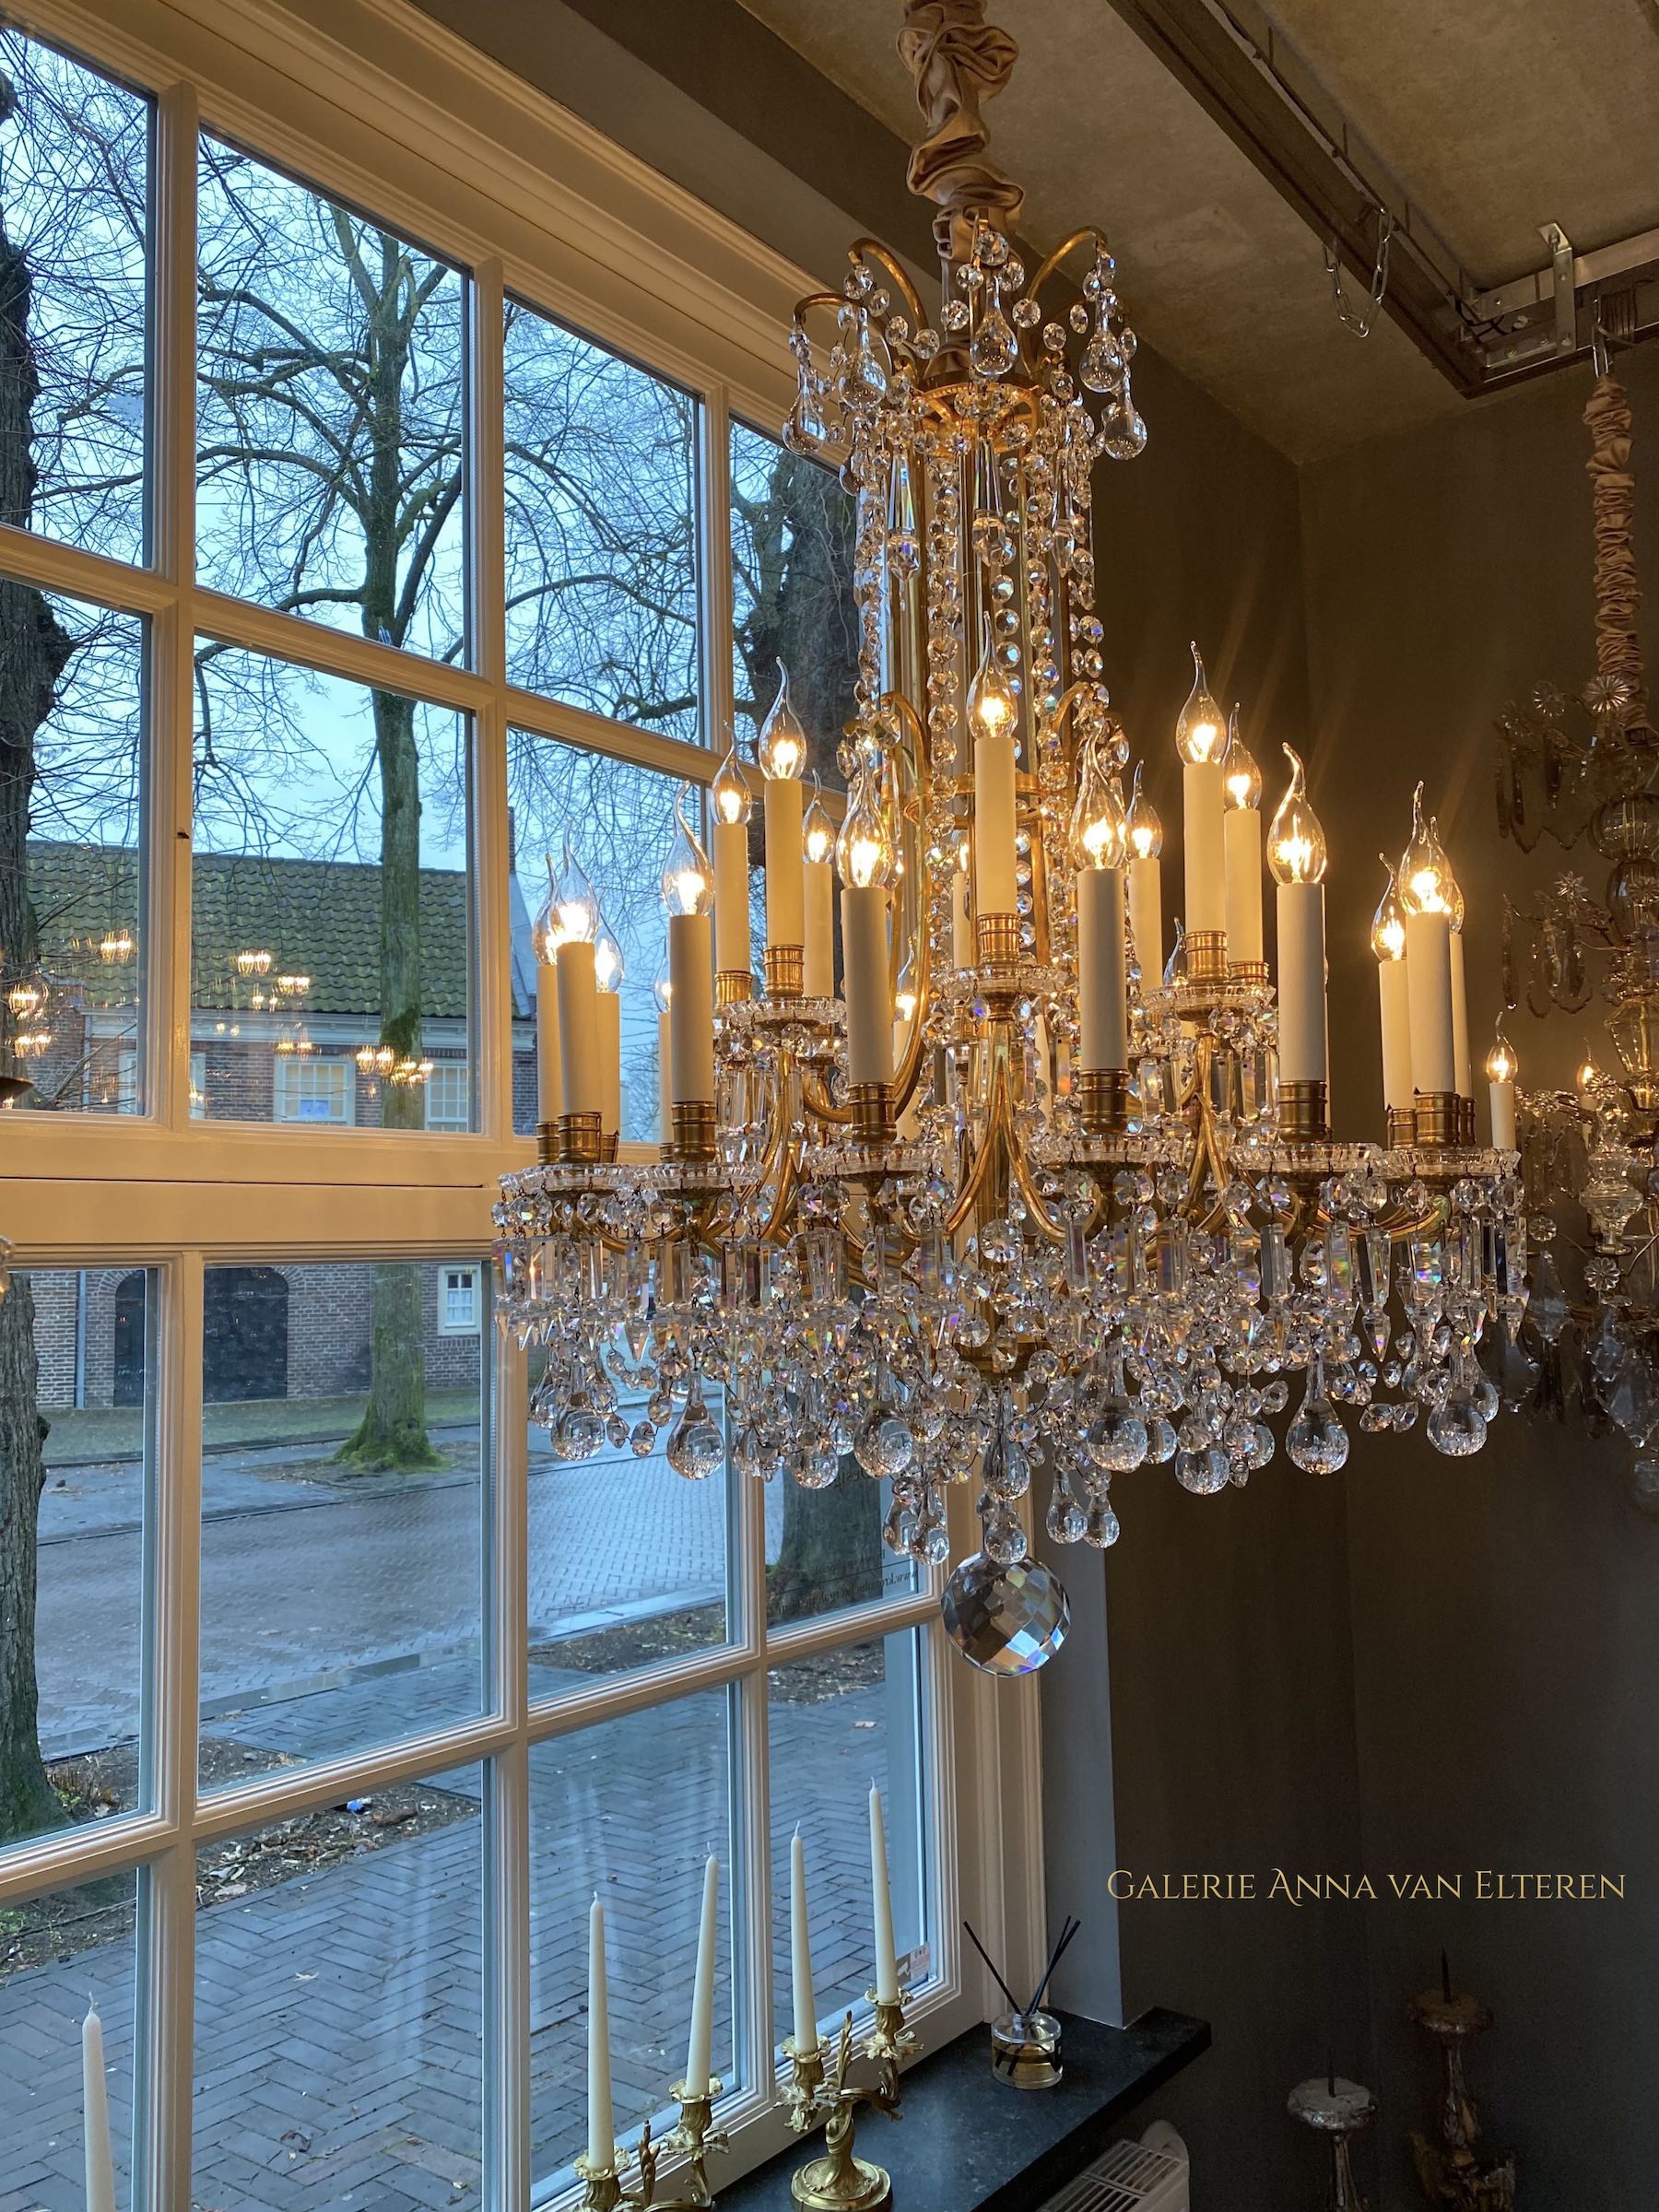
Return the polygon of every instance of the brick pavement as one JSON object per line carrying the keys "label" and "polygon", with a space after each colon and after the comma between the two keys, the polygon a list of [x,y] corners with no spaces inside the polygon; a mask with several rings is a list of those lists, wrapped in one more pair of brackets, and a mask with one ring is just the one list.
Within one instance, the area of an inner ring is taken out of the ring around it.
{"label": "brick pavement", "polygon": [[[211,2212],[413,2212],[480,2204],[481,1823],[472,1818],[241,1900],[221,1900],[198,1914],[194,2207]],[[683,2062],[701,1855],[725,1834],[725,1696],[709,1692],[537,1747],[532,1760],[532,2129],[538,2174],[561,2167],[582,2143],[586,1903],[596,1886],[608,1900],[618,2124],[634,2125]],[[126,1940],[0,1982],[0,2212],[81,2212],[78,2022],[91,1986],[104,2018],[117,2141],[130,2132],[133,1953]],[[817,1980],[825,2016],[863,1992],[870,1974],[864,1789],[886,1770],[886,1692],[863,1684],[816,1705],[773,1705],[773,1877],[787,1863],[787,1835],[797,1818],[810,1841]],[[730,1991],[721,1989],[714,2054],[730,2075]],[[786,1947],[786,1905],[774,1877],[774,1940]],[[442,1784],[476,1795],[477,1775],[444,1777]]]}

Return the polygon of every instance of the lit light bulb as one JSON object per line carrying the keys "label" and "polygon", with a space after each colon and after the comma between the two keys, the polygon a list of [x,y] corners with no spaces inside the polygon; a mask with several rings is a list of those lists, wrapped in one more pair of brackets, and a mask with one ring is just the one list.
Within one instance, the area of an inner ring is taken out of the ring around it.
{"label": "lit light bulb", "polygon": [[712,877],[709,861],[685,817],[684,803],[689,786],[682,783],[675,800],[676,835],[661,879],[662,897],[670,915],[709,914],[712,904]]}
{"label": "lit light bulb", "polygon": [[31,1025],[47,1004],[48,993],[43,979],[31,976],[19,979],[12,983],[6,992],[6,1003],[10,1012],[18,1023],[25,1026]]}
{"label": "lit light bulb", "polygon": [[1161,854],[1163,831],[1159,815],[1142,791],[1142,765],[1137,761],[1135,771],[1127,825],[1128,848],[1131,858],[1137,860],[1156,859]]}
{"label": "lit light bulb", "polygon": [[788,672],[779,661],[780,687],[761,728],[756,752],[763,773],[768,779],[787,781],[799,780],[806,765],[806,743],[805,731],[790,702]]}
{"label": "lit light bulb", "polygon": [[1268,835],[1268,864],[1277,884],[1317,884],[1324,879],[1327,864],[1327,850],[1322,827],[1307,798],[1303,762],[1288,743],[1282,748],[1291,765],[1291,781],[1271,820]]}
{"label": "lit light bulb", "polygon": [[729,825],[746,824],[752,814],[752,798],[738,759],[735,738],[713,779],[711,788],[711,800],[716,819]]}
{"label": "lit light bulb", "polygon": [[1420,782],[1414,792],[1412,832],[1396,872],[1400,900],[1406,914],[1453,913],[1453,895],[1461,903],[1446,856],[1438,841],[1433,821],[1425,818],[1422,807],[1423,785]]}
{"label": "lit light bulb", "polygon": [[1069,830],[1073,864],[1079,868],[1115,868],[1122,865],[1128,841],[1128,824],[1118,791],[1104,771],[1098,746],[1087,746]]}
{"label": "lit light bulb", "polygon": [[894,994],[895,1016],[899,1022],[908,1025],[913,1018],[918,1002],[919,994],[914,982],[912,959],[907,955],[900,973]]}
{"label": "lit light bulb", "polygon": [[1235,702],[1229,722],[1226,749],[1222,760],[1224,786],[1228,806],[1234,810],[1258,807],[1262,794],[1262,775],[1257,762],[1242,740],[1239,728],[1240,708]]}
{"label": "lit light bulb", "polygon": [[1575,1077],[1575,1087],[1581,1094],[1588,1094],[1596,1088],[1603,1080],[1601,1071],[1593,1057],[1586,1057],[1577,1071]]}
{"label": "lit light bulb", "polygon": [[653,984],[653,997],[659,1013],[669,1013],[672,997],[672,981],[667,955],[665,950],[654,975]]}
{"label": "lit light bulb", "polygon": [[595,982],[599,990],[618,993],[625,976],[625,961],[621,946],[600,911],[597,934],[594,938]]}
{"label": "lit light bulb", "polygon": [[1018,714],[1017,701],[1007,677],[995,660],[988,625],[981,660],[970,688],[968,701],[969,721],[975,738],[1013,733]]}
{"label": "lit light bulb", "polygon": [[567,942],[594,942],[599,926],[600,915],[598,896],[590,877],[575,857],[568,836],[564,842],[562,865],[553,887],[553,921],[556,946]]}
{"label": "lit light bulb", "polygon": [[1518,1074],[1518,1056],[1503,1030],[1502,1020],[1500,1017],[1494,1041],[1485,1060],[1485,1071],[1491,1082],[1512,1082]]}
{"label": "lit light bulb", "polygon": [[803,849],[806,861],[819,865],[829,860],[834,849],[835,836],[834,825],[823,806],[815,776],[814,795],[807,807],[803,825]]}
{"label": "lit light bulb", "polygon": [[834,848],[842,882],[856,888],[888,883],[893,868],[894,852],[877,786],[868,767],[857,774],[849,799],[848,809]]}
{"label": "lit light bulb", "polygon": [[538,964],[548,965],[554,961],[559,938],[555,900],[555,873],[551,855],[546,855],[547,892],[534,918],[531,934],[533,954]]}
{"label": "lit light bulb", "polygon": [[1195,642],[1190,644],[1195,674],[1193,688],[1178,717],[1175,735],[1177,750],[1182,761],[1190,765],[1201,765],[1220,759],[1226,735],[1226,725],[1219,706],[1209,692],[1202,658]]}
{"label": "lit light bulb", "polygon": [[1400,902],[1394,866],[1382,855],[1379,856],[1388,873],[1385,890],[1374,915],[1371,932],[1371,948],[1379,961],[1397,962],[1405,957],[1406,942],[1405,915]]}
{"label": "lit light bulb", "polygon": [[[1465,904],[1464,895],[1442,849],[1441,853],[1442,872],[1441,893],[1453,934],[1461,934],[1465,923]],[[1430,817],[1430,833],[1438,845],[1438,818]]]}

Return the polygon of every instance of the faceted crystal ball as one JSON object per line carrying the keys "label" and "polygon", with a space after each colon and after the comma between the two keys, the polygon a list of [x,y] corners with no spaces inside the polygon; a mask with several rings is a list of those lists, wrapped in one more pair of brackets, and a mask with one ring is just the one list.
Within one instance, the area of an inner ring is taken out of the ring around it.
{"label": "faceted crystal ball", "polygon": [[1063,1645],[1069,1625],[1069,1601],[1062,1584],[1047,1568],[1030,1557],[1011,1566],[1001,1566],[982,1553],[975,1553],[958,1565],[947,1583],[941,1606],[946,1632],[971,1664],[997,1677],[1024,1676],[1045,1664]]}

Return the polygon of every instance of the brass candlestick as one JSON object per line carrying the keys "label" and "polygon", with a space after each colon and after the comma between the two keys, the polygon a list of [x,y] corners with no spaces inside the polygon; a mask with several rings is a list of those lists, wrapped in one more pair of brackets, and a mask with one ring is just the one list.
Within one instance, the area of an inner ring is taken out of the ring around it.
{"label": "brass candlestick", "polygon": [[903,1994],[889,2004],[867,1993],[876,2011],[875,2028],[864,2042],[863,2055],[876,2066],[876,2082],[861,2088],[847,2085],[853,2041],[852,2011],[847,2011],[836,2046],[833,2074],[827,2069],[828,2041],[804,2052],[791,2037],[782,2046],[792,2071],[785,2089],[791,2129],[803,2136],[822,2123],[825,2129],[825,2151],[798,2170],[792,2181],[793,2200],[809,2212],[870,2212],[891,2202],[891,2180],[885,2169],[854,2155],[854,2112],[863,2103],[892,2119],[900,2113],[899,2076],[900,2061],[920,2048],[916,2033],[903,2024]]}
{"label": "brass candlestick", "polygon": [[1348,2139],[1371,2124],[1378,2110],[1371,2093],[1362,2086],[1335,2076],[1331,2070],[1326,2077],[1303,2081],[1290,2094],[1287,2106],[1291,2117],[1329,2142],[1332,2160],[1331,2178],[1326,2202],[1329,2212],[1367,2212],[1353,2171]]}
{"label": "brass candlestick", "polygon": [[1477,2112],[1464,2077],[1465,2046],[1493,2025],[1493,2013],[1475,1995],[1454,1992],[1443,1957],[1441,1989],[1419,1994],[1410,2002],[1410,2015],[1440,2044],[1444,2063],[1439,2143],[1414,2130],[1409,2139],[1420,2186],[1429,2203],[1452,2212],[1513,2212],[1516,2184],[1515,2155],[1483,2156],[1475,2149],[1481,2131]]}
{"label": "brass candlestick", "polygon": [[620,2212],[627,2206],[637,2212],[707,2212],[715,2201],[707,2183],[706,2156],[728,2148],[727,2134],[712,2126],[712,2104],[723,2089],[719,2078],[711,2075],[706,2094],[689,2098],[684,2081],[674,2084],[669,2094],[679,2103],[679,2120],[665,2139],[666,2148],[686,2158],[684,2194],[660,2200],[655,2194],[661,2147],[653,2140],[649,2120],[643,2125],[636,2159],[639,2178],[632,2191],[622,2183],[629,2154],[620,2150],[610,2166],[595,2166],[582,2154],[573,2163],[583,2186],[579,2212]]}

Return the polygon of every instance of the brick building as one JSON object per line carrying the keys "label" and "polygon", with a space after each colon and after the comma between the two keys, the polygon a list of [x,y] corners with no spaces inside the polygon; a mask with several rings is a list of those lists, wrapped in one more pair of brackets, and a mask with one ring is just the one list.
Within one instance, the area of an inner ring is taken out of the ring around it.
{"label": "brick building", "polygon": [[[364,1056],[379,1043],[380,869],[365,865],[198,853],[193,863],[192,1114],[206,1119],[380,1127],[385,1078]],[[141,959],[136,854],[124,849],[37,841],[29,848],[29,893],[41,931],[41,965],[50,982],[50,1049],[29,1063],[39,1110],[134,1112],[141,1105],[135,1046]],[[286,1265],[209,1269],[205,1288],[205,1386],[207,1401],[351,1395],[369,1384],[374,1266]],[[103,1269],[37,1277],[37,1335],[42,1406],[134,1405],[142,1398],[147,1360],[142,1273]],[[422,870],[418,896],[422,990],[421,1054],[431,1065],[418,1091],[428,1130],[465,1131],[475,1120],[468,1048],[470,891],[461,871]],[[436,1388],[477,1382],[486,1294],[481,1271],[464,1263],[410,1263],[422,1281],[423,1346],[429,1385]],[[512,908],[513,1081],[515,1125],[535,1126],[535,987],[527,914],[514,887]],[[111,941],[129,957],[105,958]]]}

